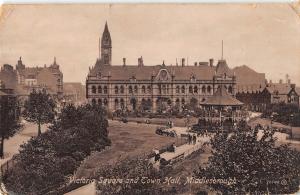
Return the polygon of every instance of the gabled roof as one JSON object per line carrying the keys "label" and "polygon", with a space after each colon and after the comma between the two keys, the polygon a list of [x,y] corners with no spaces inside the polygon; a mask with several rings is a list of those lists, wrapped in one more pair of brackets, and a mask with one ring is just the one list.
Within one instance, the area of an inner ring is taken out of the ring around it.
{"label": "gabled roof", "polygon": [[227,74],[225,75],[231,76],[233,75],[233,71],[228,67],[226,60],[222,60],[224,59],[220,60],[219,60],[216,67],[216,71],[217,75],[222,75]]}
{"label": "gabled roof", "polygon": [[218,88],[214,95],[208,98],[208,99],[201,103],[201,105],[222,106],[240,106],[244,104],[238,100],[230,95],[227,91],[223,85],[222,86]]}
{"label": "gabled roof", "polygon": [[282,83],[284,84],[279,83],[275,83],[273,84],[268,84],[270,85],[265,88],[269,91],[269,93],[273,94],[284,95],[290,94],[289,93],[291,90],[292,89],[290,84]]}

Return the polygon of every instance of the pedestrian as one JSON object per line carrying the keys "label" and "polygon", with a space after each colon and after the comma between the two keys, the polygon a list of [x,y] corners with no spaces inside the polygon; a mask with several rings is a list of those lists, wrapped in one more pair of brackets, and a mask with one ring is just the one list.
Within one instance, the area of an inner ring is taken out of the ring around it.
{"label": "pedestrian", "polygon": [[188,144],[191,144],[191,139],[192,139],[190,134],[188,134]]}
{"label": "pedestrian", "polygon": [[196,143],[196,139],[197,139],[195,135],[193,135],[193,142],[194,146]]}

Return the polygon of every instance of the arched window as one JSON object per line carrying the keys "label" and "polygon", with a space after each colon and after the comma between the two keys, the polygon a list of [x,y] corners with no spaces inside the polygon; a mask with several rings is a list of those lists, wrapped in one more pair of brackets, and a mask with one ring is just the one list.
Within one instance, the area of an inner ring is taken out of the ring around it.
{"label": "arched window", "polygon": [[162,88],[163,94],[166,94],[167,92],[166,85],[163,85]]}
{"label": "arched window", "polygon": [[128,89],[130,94],[134,92],[133,91],[131,84]]}
{"label": "arched window", "polygon": [[115,86],[115,94],[118,94],[119,93],[119,89],[118,86]]}
{"label": "arched window", "polygon": [[177,94],[180,93],[180,87],[178,86],[176,86],[176,92]]}
{"label": "arched window", "polygon": [[233,92],[232,86],[230,86],[228,87],[228,91],[231,95]]}
{"label": "arched window", "polygon": [[120,93],[123,94],[124,92],[124,86],[122,84],[120,87]]}
{"label": "arched window", "polygon": [[142,89],[142,93],[146,93],[146,88],[143,84]]}
{"label": "arched window", "polygon": [[196,86],[194,86],[194,93],[198,93],[198,87]]}
{"label": "arched window", "polygon": [[185,99],[183,97],[181,101],[182,103],[183,106],[185,103]]}
{"label": "arched window", "polygon": [[191,86],[189,86],[189,93],[193,93],[193,87]]}
{"label": "arched window", "polygon": [[179,105],[180,103],[180,101],[177,97],[176,101],[176,105]]}
{"label": "arched window", "polygon": [[98,86],[98,93],[102,93],[102,87],[100,86]]}
{"label": "arched window", "polygon": [[120,100],[121,108],[122,109],[126,108],[125,107],[124,100],[123,98]]}
{"label": "arched window", "polygon": [[136,84],[134,87],[134,93],[138,93],[138,88]]}
{"label": "arched window", "polygon": [[92,99],[92,105],[95,105],[96,104],[96,100],[94,99]]}
{"label": "arched window", "polygon": [[108,105],[108,101],[105,97],[104,99],[104,105],[107,106]]}
{"label": "arched window", "polygon": [[181,89],[181,93],[185,93],[185,86],[182,86]]}
{"label": "arched window", "polygon": [[119,103],[118,99],[115,99],[115,110],[118,109],[119,105]]}
{"label": "arched window", "polygon": [[147,90],[150,95],[151,91],[151,86],[148,86],[147,89]]}
{"label": "arched window", "polygon": [[101,105],[102,105],[102,100],[100,99],[98,99],[98,104]]}
{"label": "arched window", "polygon": [[202,94],[205,94],[206,92],[206,87],[204,85],[202,88]]}
{"label": "arched window", "polygon": [[107,86],[104,86],[104,94],[107,94],[108,93],[108,89]]}
{"label": "arched window", "polygon": [[96,86],[92,86],[92,93],[94,93],[95,95],[96,91]]}
{"label": "arched window", "polygon": [[207,89],[207,93],[210,94],[211,94],[211,86],[208,86]]}

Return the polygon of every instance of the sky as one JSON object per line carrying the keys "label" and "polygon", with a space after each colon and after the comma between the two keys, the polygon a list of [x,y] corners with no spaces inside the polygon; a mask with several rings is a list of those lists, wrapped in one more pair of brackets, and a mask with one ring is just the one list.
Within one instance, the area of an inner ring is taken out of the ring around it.
{"label": "sky", "polygon": [[214,58],[215,62],[221,58],[221,43],[224,42],[224,57],[231,68],[237,66],[246,65],[258,72],[265,73],[268,80],[276,82],[280,79],[284,80],[287,73],[293,82],[300,86],[300,18],[289,4],[267,4],[74,4],[56,5],[52,4],[34,5],[4,5],[4,10],[0,20],[0,65],[7,64],[15,65],[20,55],[22,56],[23,62],[28,67],[42,66],[51,64],[55,55],[63,73],[65,82],[80,82],[84,84],[89,68],[94,65],[99,55],[99,40],[107,20],[112,39],[112,64],[121,65],[123,56],[129,65],[137,65],[138,57],[142,56],[145,65],[153,65],[162,64],[163,59],[167,65],[176,64],[176,59],[188,58],[189,65],[193,65],[195,61],[206,61],[210,58]]}

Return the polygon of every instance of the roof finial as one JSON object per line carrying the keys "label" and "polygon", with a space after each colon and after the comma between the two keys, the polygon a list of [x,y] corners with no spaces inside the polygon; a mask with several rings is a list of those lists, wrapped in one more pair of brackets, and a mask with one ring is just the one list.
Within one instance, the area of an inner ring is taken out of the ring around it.
{"label": "roof finial", "polygon": [[54,65],[56,65],[56,57],[54,55]]}
{"label": "roof finial", "polygon": [[20,56],[19,58],[20,62],[22,60],[22,56]]}

